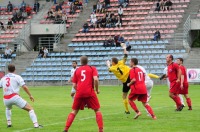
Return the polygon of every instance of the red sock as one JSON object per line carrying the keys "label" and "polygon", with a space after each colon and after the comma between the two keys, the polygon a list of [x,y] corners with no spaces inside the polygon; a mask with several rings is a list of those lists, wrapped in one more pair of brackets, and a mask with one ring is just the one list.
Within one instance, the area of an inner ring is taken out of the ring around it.
{"label": "red sock", "polygon": [[152,115],[150,116],[154,116],[154,113],[150,105],[145,105],[146,110]]}
{"label": "red sock", "polygon": [[103,120],[102,113],[99,111],[100,112],[96,112],[96,121],[98,125],[99,129],[99,131],[103,132]]}
{"label": "red sock", "polygon": [[178,96],[174,96],[173,100],[175,101],[177,108],[182,105],[181,102],[180,97]]}
{"label": "red sock", "polygon": [[139,112],[139,111],[135,103],[134,102],[129,100],[129,103],[132,108],[136,113]]}
{"label": "red sock", "polygon": [[186,101],[188,105],[188,107],[191,107],[192,106],[191,99],[190,98],[186,98]]}
{"label": "red sock", "polygon": [[66,123],[65,130],[68,130],[72,123],[75,117],[75,114],[71,113],[68,115],[68,117]]}

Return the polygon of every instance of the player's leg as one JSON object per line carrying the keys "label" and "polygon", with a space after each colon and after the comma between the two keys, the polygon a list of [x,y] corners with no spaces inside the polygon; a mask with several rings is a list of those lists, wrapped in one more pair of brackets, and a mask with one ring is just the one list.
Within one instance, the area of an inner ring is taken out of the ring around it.
{"label": "player's leg", "polygon": [[131,107],[136,113],[135,117],[133,118],[136,119],[141,115],[141,113],[138,109],[134,101],[136,100],[138,96],[131,93],[130,92],[129,99],[129,103]]}
{"label": "player's leg", "polygon": [[169,93],[169,97],[173,99],[176,104],[177,109],[175,110],[180,111],[183,109],[183,104],[182,106],[180,98],[177,94],[170,92]]}
{"label": "player's leg", "polygon": [[131,88],[127,86],[127,82],[125,83],[123,83],[123,88],[122,93],[123,91],[122,97],[125,109],[125,113],[128,114],[130,114],[128,107],[128,99],[127,98],[128,92],[130,89]]}
{"label": "player's leg", "polygon": [[71,92],[71,96],[74,101],[74,96],[76,92],[76,91],[72,86]]}
{"label": "player's leg", "polygon": [[96,115],[96,121],[99,128],[99,132],[103,132],[103,117],[101,112],[100,109],[98,109],[94,110],[94,111]]}
{"label": "player's leg", "polygon": [[11,108],[7,108],[6,106],[6,113],[5,111],[7,122],[7,127],[12,127],[11,116],[12,115]]}
{"label": "player's leg", "polygon": [[188,110],[192,110],[192,103],[190,98],[188,94],[184,94],[184,96],[186,99],[187,104],[189,108]]}
{"label": "player's leg", "polygon": [[148,98],[147,96],[147,102],[149,102],[151,98],[151,93],[153,86],[153,80],[151,83],[149,82],[146,87],[147,89],[147,94]]}
{"label": "player's leg", "polygon": [[156,117],[153,111],[153,110],[150,105],[146,102],[142,102],[143,105],[146,109],[153,119],[156,119]]}
{"label": "player's leg", "polygon": [[23,109],[29,112],[30,119],[31,119],[33,123],[35,128],[40,128],[44,126],[38,124],[37,116],[36,115],[33,108],[29,105],[31,104],[26,103],[25,107],[23,107]]}
{"label": "player's leg", "polygon": [[179,95],[179,99],[180,97],[181,104],[185,106],[183,97],[180,93]]}
{"label": "player's leg", "polygon": [[78,113],[79,110],[73,110],[71,111],[73,112],[69,113],[66,123],[65,127],[64,132],[68,132],[68,130],[72,124],[75,118]]}

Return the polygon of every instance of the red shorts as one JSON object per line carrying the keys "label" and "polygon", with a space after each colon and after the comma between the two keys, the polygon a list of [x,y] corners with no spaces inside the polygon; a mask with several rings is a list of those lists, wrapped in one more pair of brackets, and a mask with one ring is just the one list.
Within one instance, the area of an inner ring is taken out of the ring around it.
{"label": "red shorts", "polygon": [[85,105],[87,105],[87,107],[92,109],[95,110],[100,108],[100,105],[97,97],[95,93],[94,95],[93,95],[89,97],[76,97],[75,95],[74,101],[72,107],[73,110],[84,110]]}
{"label": "red shorts", "polygon": [[172,93],[179,94],[180,90],[180,83],[178,82],[179,83],[175,82],[170,82],[170,88],[169,92]]}
{"label": "red shorts", "polygon": [[179,94],[188,94],[188,87],[189,87],[188,83],[184,83],[183,85],[183,89],[180,88]]}
{"label": "red shorts", "polygon": [[137,99],[139,101],[146,103],[147,101],[147,96],[148,98],[147,94],[138,94],[130,93],[129,96],[129,100],[135,101]]}

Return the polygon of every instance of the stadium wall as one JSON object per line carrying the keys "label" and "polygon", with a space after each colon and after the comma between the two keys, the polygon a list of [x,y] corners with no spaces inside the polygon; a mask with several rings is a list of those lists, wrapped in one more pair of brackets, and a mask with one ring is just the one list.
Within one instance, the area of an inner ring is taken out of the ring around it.
{"label": "stadium wall", "polygon": [[191,19],[191,30],[200,30],[200,19]]}

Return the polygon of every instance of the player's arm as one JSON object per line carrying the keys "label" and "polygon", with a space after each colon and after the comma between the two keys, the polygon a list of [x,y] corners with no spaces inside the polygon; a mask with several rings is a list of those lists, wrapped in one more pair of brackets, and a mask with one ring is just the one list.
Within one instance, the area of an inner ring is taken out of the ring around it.
{"label": "player's arm", "polygon": [[178,77],[176,81],[176,82],[180,82],[181,76],[181,72],[182,74],[181,70],[177,64],[176,71],[177,69],[177,77]]}
{"label": "player's arm", "polygon": [[123,64],[125,64],[127,60],[128,54],[128,52],[125,47],[124,52],[124,56],[122,60],[123,62]]}
{"label": "player's arm", "polygon": [[73,87],[76,91],[77,89],[77,84],[75,83],[73,83]]}
{"label": "player's arm", "polygon": [[30,92],[28,87],[25,85],[22,86],[23,89],[28,95],[31,101],[34,102],[34,99]]}
{"label": "player's arm", "polygon": [[130,86],[135,83],[136,79],[134,78],[130,81],[131,82],[126,85],[129,86]]}
{"label": "player's arm", "polygon": [[70,79],[68,81],[69,83],[72,82],[72,77],[70,77]]}
{"label": "player's arm", "polygon": [[181,75],[180,79],[181,77],[180,81],[181,79],[181,89],[183,89],[183,85],[184,79],[183,71],[181,70],[184,70],[180,68]]}
{"label": "player's arm", "polygon": [[95,89],[98,95],[100,93],[99,88],[99,80],[97,76],[93,76]]}
{"label": "player's arm", "polygon": [[154,74],[151,73],[147,75],[151,78],[154,78],[159,79],[159,76],[158,76]]}

